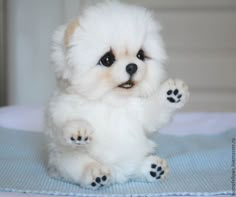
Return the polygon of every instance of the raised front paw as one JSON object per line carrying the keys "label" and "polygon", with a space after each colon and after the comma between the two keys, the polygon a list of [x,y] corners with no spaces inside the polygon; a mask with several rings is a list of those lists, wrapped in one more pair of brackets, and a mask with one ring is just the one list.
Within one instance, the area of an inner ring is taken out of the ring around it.
{"label": "raised front paw", "polygon": [[167,163],[166,160],[162,159],[157,156],[149,156],[146,160],[142,169],[143,173],[145,177],[148,181],[154,181],[159,179],[163,179],[166,178],[169,173],[169,168]]}
{"label": "raised front paw", "polygon": [[67,144],[76,145],[85,145],[91,142],[92,138],[93,129],[91,125],[86,121],[80,120],[75,120],[71,121],[68,121],[64,127],[63,130],[64,134],[64,138],[67,143]]}
{"label": "raised front paw", "polygon": [[163,102],[167,103],[170,107],[179,108],[180,108],[187,102],[189,98],[189,94],[188,87],[183,81],[178,79],[174,80],[173,79],[169,79],[162,85],[160,94],[162,97]]}

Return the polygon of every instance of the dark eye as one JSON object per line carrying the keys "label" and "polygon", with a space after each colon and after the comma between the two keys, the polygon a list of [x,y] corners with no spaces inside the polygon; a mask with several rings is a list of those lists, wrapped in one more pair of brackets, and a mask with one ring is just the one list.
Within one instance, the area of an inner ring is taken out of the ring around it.
{"label": "dark eye", "polygon": [[140,49],[137,54],[137,58],[143,61],[144,61],[145,57],[144,51],[141,49]]}
{"label": "dark eye", "polygon": [[113,55],[112,51],[108,51],[110,52],[105,53],[101,58],[99,61],[99,64],[104,66],[109,67],[113,64],[115,60],[115,56]]}

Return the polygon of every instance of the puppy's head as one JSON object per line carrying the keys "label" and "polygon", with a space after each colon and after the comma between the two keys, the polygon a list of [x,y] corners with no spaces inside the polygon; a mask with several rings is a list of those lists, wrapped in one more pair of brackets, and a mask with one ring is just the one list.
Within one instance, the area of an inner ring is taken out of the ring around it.
{"label": "puppy's head", "polygon": [[151,95],[159,86],[164,77],[163,63],[166,57],[161,37],[159,33],[160,29],[159,25],[155,22],[151,13],[144,8],[122,4],[118,2],[111,2],[97,5],[86,10],[82,16],[69,24],[60,28],[54,35],[54,49],[52,54],[52,58],[57,75],[58,81],[63,81],[64,87],[69,91],[83,96],[89,99],[102,99],[108,95],[116,95],[140,97],[146,97]]}

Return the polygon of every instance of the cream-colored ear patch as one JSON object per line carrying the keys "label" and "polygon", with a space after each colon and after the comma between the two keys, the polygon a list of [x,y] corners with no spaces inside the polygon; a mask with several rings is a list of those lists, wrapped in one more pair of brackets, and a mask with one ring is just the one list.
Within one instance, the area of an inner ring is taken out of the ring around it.
{"label": "cream-colored ear patch", "polygon": [[79,25],[79,20],[77,19],[69,23],[66,29],[64,36],[64,45],[67,47],[71,38],[71,37],[75,31],[76,29]]}

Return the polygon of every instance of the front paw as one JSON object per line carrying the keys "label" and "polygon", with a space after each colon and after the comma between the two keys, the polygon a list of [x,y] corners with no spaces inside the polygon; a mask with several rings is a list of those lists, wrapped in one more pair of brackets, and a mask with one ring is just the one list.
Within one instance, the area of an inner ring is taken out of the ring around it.
{"label": "front paw", "polygon": [[64,134],[63,137],[67,144],[74,145],[74,146],[81,145],[85,145],[90,143],[92,139],[93,128],[92,127],[87,121],[81,120],[74,120],[72,121],[68,121],[65,125],[63,129]]}
{"label": "front paw", "polygon": [[189,93],[188,86],[183,81],[178,79],[174,80],[173,79],[169,79],[162,85],[160,94],[162,98],[162,101],[168,105],[168,106],[176,108],[180,108],[184,106],[184,104],[188,101],[189,97]]}

